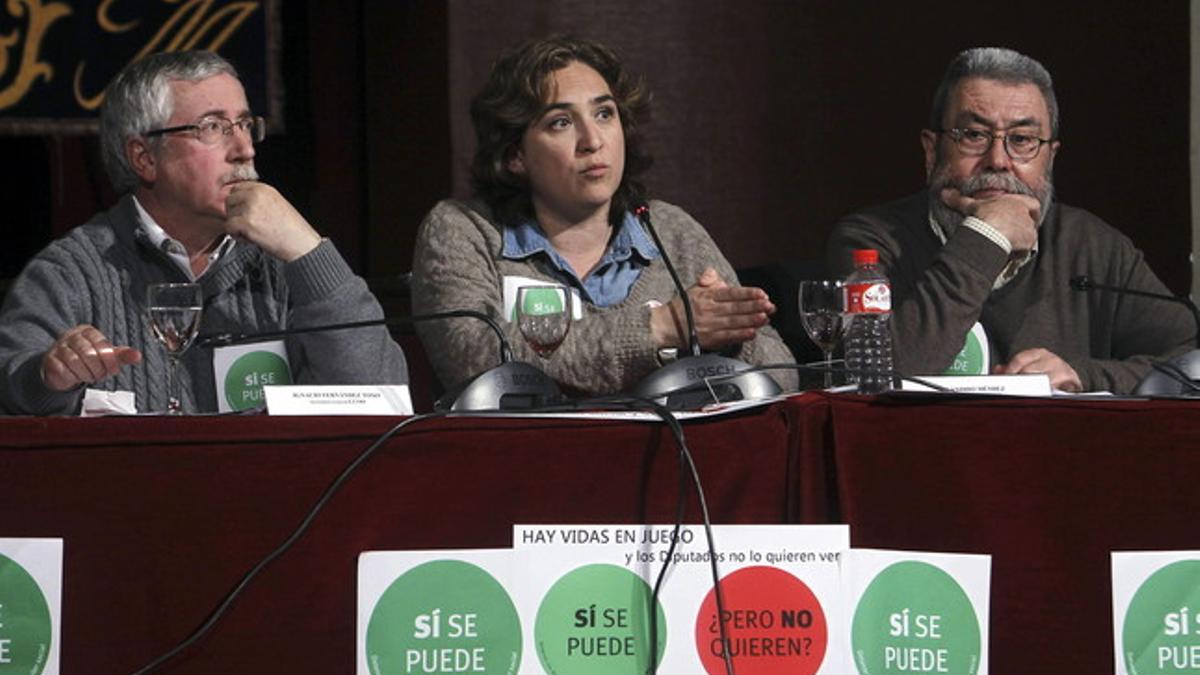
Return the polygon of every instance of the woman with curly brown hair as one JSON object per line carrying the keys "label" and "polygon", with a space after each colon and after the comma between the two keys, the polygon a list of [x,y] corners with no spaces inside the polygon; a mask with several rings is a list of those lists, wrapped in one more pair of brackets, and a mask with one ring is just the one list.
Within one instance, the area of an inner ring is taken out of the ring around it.
{"label": "woman with curly brown hair", "polygon": [[[688,342],[681,303],[656,247],[632,211],[646,203],[666,249],[684,281],[695,281],[690,290],[701,346],[752,363],[790,362],[792,357],[768,322],[775,308],[762,289],[739,287],[734,272],[703,228],[677,206],[645,199],[645,189],[636,178],[651,163],[641,144],[639,123],[645,119],[650,96],[643,82],[626,71],[611,50],[597,43],[566,35],[527,42],[502,55],[470,109],[478,143],[471,170],[476,202],[443,201],[432,210],[420,227],[414,259],[413,300],[415,312],[476,308],[508,322],[519,285],[562,284],[578,296],[576,318],[565,340],[543,363],[549,375],[576,393],[601,394],[626,390]],[[461,383],[496,363],[495,354],[485,348],[487,327],[477,321],[460,319],[421,325],[419,332],[439,377],[446,387]],[[514,323],[507,323],[516,358],[536,360]],[[795,387],[795,374],[774,375],[785,389]]]}

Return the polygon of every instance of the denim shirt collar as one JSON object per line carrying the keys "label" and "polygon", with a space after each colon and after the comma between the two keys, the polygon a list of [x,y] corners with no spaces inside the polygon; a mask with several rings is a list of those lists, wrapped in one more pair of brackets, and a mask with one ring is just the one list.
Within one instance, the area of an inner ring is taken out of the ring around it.
{"label": "denim shirt collar", "polygon": [[[513,260],[521,260],[540,253],[544,253],[559,271],[575,276],[569,264],[554,248],[537,222],[531,219],[514,226],[506,226],[503,231],[502,257]],[[628,261],[636,254],[639,263],[644,264],[660,256],[659,251],[644,229],[642,225],[632,213],[626,212],[597,268],[601,269],[609,263],[619,263]]]}

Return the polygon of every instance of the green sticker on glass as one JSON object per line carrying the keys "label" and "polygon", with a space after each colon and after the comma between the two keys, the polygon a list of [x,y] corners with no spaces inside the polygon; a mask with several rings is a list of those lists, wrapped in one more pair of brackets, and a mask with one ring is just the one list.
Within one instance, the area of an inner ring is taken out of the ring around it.
{"label": "green sticker on glass", "polygon": [[52,627],[49,607],[39,585],[23,567],[0,553],[0,675],[37,675],[43,672],[49,655]]}
{"label": "green sticker on glass", "polygon": [[225,392],[226,400],[232,410],[238,411],[245,410],[263,405],[265,401],[263,386],[270,385],[288,385],[292,383],[287,362],[277,354],[266,351],[253,351],[240,356],[230,367],[225,378]]}
{"label": "green sticker on glass", "polygon": [[[648,619],[652,592],[644,580],[629,570],[614,565],[596,564],[578,568],[565,575],[554,584],[543,599],[536,617],[535,637],[539,658],[545,670],[552,675],[624,675],[647,672],[650,667],[649,649],[651,625]],[[661,661],[666,642],[665,616],[660,603],[655,602],[657,662]]]}
{"label": "green sticker on glass", "polygon": [[1122,655],[1128,671],[1133,675],[1192,673],[1200,672],[1200,561],[1186,560],[1166,565],[1152,574],[1135,592],[1126,614],[1122,632]]}
{"label": "green sticker on glass", "polygon": [[860,675],[878,675],[920,672],[934,672],[973,675],[978,672],[981,656],[981,639],[979,623],[971,601],[958,583],[942,569],[924,562],[906,561],[888,566],[869,584],[854,613],[851,638],[854,662]]}
{"label": "green sticker on glass", "polygon": [[556,288],[527,287],[524,289],[522,310],[526,315],[537,316],[562,313],[564,305],[563,290]]}
{"label": "green sticker on glass", "polygon": [[984,337],[980,324],[977,323],[972,331],[968,332],[963,348],[955,357],[953,361],[943,374],[948,375],[987,375],[987,366],[986,351],[982,341]]}
{"label": "green sticker on glass", "polygon": [[514,604],[504,587],[482,568],[467,562],[444,560],[429,562],[415,567],[397,578],[381,596],[372,613],[366,635],[367,660],[372,675],[467,672],[511,675],[519,671],[522,649],[521,625]]}

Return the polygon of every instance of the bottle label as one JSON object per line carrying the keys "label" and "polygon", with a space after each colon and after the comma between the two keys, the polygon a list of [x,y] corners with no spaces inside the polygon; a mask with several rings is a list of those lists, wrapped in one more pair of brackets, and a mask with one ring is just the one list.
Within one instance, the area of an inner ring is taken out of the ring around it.
{"label": "bottle label", "polygon": [[885,282],[869,282],[865,283],[847,284],[845,287],[846,313],[883,313],[891,311],[890,285]]}

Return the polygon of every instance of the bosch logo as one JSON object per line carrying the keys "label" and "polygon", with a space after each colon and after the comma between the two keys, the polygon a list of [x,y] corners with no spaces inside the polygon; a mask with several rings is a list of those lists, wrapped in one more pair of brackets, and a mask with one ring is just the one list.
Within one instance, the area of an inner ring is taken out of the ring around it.
{"label": "bosch logo", "polygon": [[711,366],[688,368],[686,372],[689,378],[698,379],[734,374],[736,371],[732,365],[719,365],[717,366]]}

